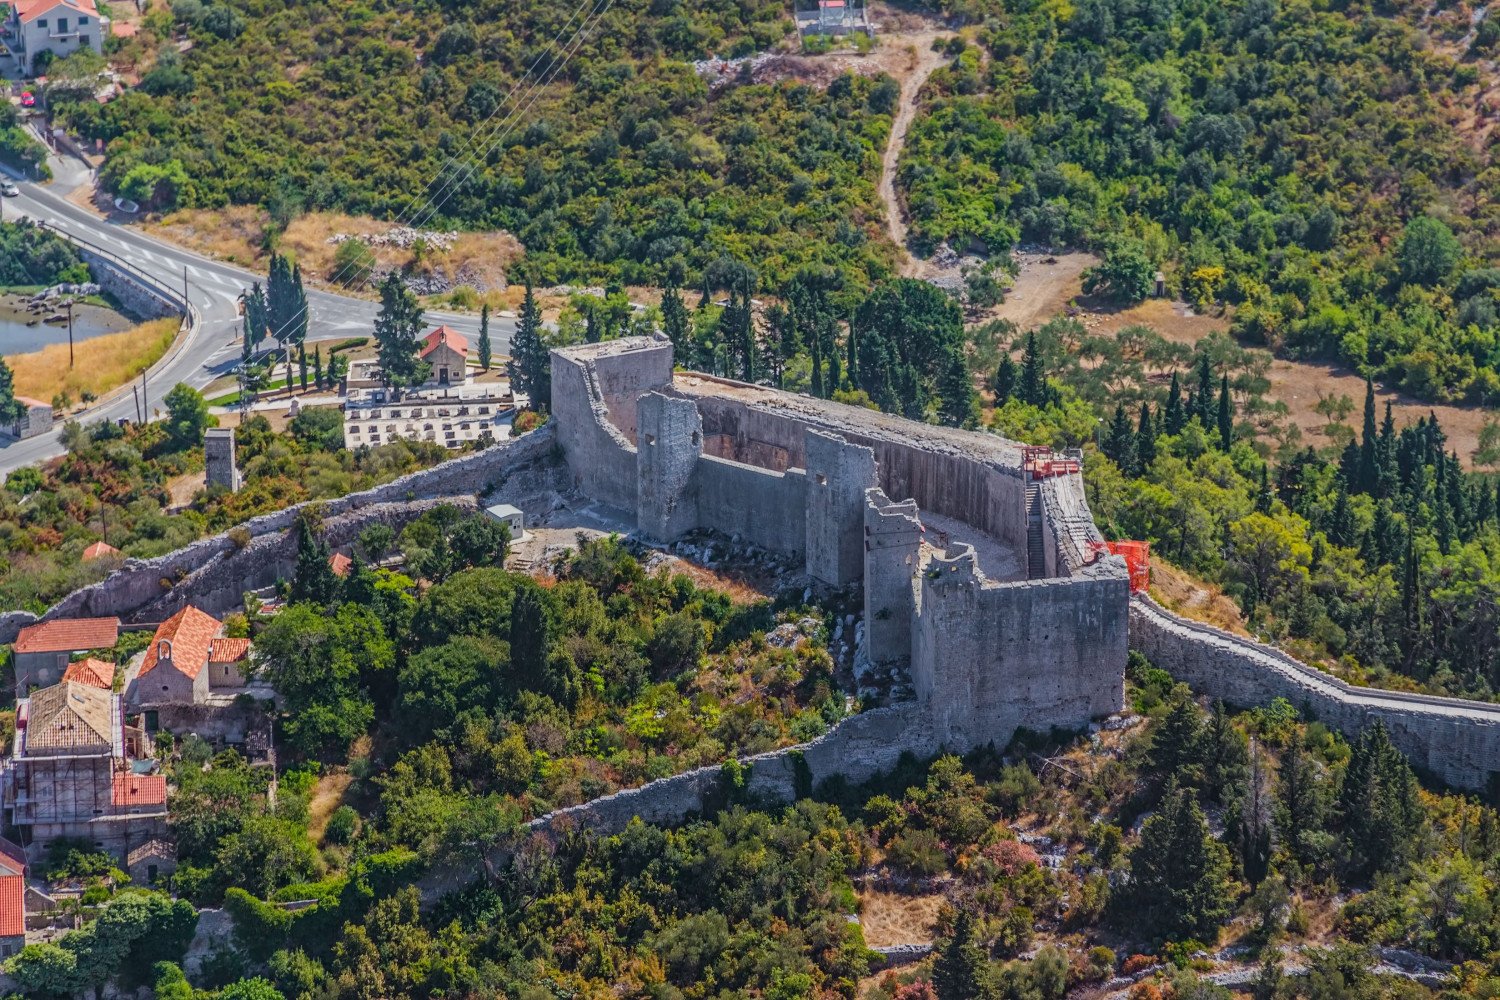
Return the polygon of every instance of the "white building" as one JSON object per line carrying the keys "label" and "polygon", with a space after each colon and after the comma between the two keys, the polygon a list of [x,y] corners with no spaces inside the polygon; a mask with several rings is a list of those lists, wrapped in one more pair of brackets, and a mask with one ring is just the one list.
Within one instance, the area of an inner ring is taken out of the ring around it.
{"label": "white building", "polygon": [[34,74],[38,54],[49,51],[59,58],[88,47],[102,53],[103,25],[94,0],[8,0],[9,11],[3,23],[4,41],[18,63],[22,73],[29,76]]}
{"label": "white building", "polygon": [[499,440],[508,439],[515,406],[513,397],[494,383],[407,391],[398,401],[388,401],[385,391],[380,389],[351,389],[345,406],[344,439],[346,447],[375,446],[399,439],[431,441],[455,449],[484,438]]}

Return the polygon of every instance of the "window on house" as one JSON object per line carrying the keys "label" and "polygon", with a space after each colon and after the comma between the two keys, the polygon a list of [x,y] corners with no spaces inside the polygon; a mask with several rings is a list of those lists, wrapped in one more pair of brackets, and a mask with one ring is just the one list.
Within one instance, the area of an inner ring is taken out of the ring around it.
{"label": "window on house", "polygon": [[45,19],[39,19],[37,22],[38,27],[45,30],[48,26],[48,21]]}
{"label": "window on house", "polygon": [[58,27],[59,32],[66,33],[68,29],[68,18],[59,18]]}
{"label": "window on house", "polygon": [[78,20],[79,27],[82,27],[88,24],[90,22],[86,16],[81,16]]}

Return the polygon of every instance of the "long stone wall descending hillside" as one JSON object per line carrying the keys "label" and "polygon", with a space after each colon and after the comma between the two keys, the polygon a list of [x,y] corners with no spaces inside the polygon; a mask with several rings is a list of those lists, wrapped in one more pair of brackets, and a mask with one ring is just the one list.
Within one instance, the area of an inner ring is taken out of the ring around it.
{"label": "long stone wall descending hillside", "polygon": [[[166,617],[191,601],[214,613],[236,604],[244,591],[272,584],[289,570],[294,554],[288,532],[306,504],[300,504],[249,520],[238,527],[150,560],[131,560],[102,581],[69,594],[41,616],[18,610],[0,615],[0,645],[13,642],[19,629],[43,618],[117,616],[126,621],[154,621]],[[555,445],[553,425],[549,423],[525,436],[415,472],[369,490],[318,502],[332,545],[345,545],[367,524],[379,521],[399,526],[424,511],[434,499],[470,497],[486,491],[511,471],[551,456]]]}
{"label": "long stone wall descending hillside", "polygon": [[1500,705],[1352,686],[1263,644],[1175,616],[1140,594],[1130,602],[1129,646],[1196,690],[1242,708],[1266,704],[1278,697],[1286,699],[1310,716],[1352,737],[1378,718],[1385,724],[1393,743],[1417,768],[1454,787],[1483,792],[1500,789]]}

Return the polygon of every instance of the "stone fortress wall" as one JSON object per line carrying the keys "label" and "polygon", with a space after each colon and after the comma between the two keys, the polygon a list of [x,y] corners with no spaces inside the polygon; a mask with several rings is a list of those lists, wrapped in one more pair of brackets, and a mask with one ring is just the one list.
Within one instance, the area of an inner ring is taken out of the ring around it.
{"label": "stone fortress wall", "polygon": [[[295,563],[295,532],[290,531],[306,503],[251,519],[240,526],[150,560],[131,560],[100,582],[71,593],[40,616],[20,610],[0,614],[0,645],[13,642],[19,629],[43,619],[114,615],[127,623],[160,622],[190,602],[215,615],[238,608],[245,592],[269,586],[290,575]],[[553,426],[548,424],[524,436],[407,475],[380,486],[332,500],[310,502],[319,506],[331,546],[348,545],[366,525],[381,522],[399,528],[439,502],[468,503],[520,468],[550,457],[555,446]]]}
{"label": "stone fortress wall", "polygon": [[1310,716],[1352,738],[1377,719],[1384,723],[1394,744],[1416,768],[1453,787],[1477,792],[1500,793],[1500,705],[1353,686],[1307,665],[1272,647],[1173,615],[1144,595],[1135,597],[1130,612],[1130,643],[1155,664],[1200,692],[1240,707],[1266,705],[1280,696]]}
{"label": "stone fortress wall", "polygon": [[[716,531],[801,560],[809,576],[831,586],[864,584],[866,601],[864,657],[872,664],[902,672],[922,709],[916,744],[964,751],[989,742],[1003,747],[1020,727],[1075,729],[1122,708],[1129,600],[1128,575],[1122,559],[1102,553],[1077,473],[1036,479],[1023,468],[1021,447],[995,436],[939,428],[856,408],[701,375],[672,375],[672,345],[661,338],[632,338],[553,352],[553,386],[560,444],[577,488],[634,516],[641,533],[666,544],[698,528]],[[975,546],[1020,552],[1032,541],[1030,493],[1036,497],[1041,558],[1020,580],[987,577]],[[961,530],[943,543],[922,545],[928,511]]]}

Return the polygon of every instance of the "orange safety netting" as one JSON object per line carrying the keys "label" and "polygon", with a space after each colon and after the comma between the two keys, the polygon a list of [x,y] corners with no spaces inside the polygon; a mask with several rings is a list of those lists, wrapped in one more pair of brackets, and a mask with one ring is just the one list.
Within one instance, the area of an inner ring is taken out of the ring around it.
{"label": "orange safety netting", "polygon": [[1100,549],[1123,557],[1127,563],[1131,592],[1145,592],[1149,586],[1150,574],[1150,564],[1149,543],[1142,541],[1110,541],[1095,545]]}

